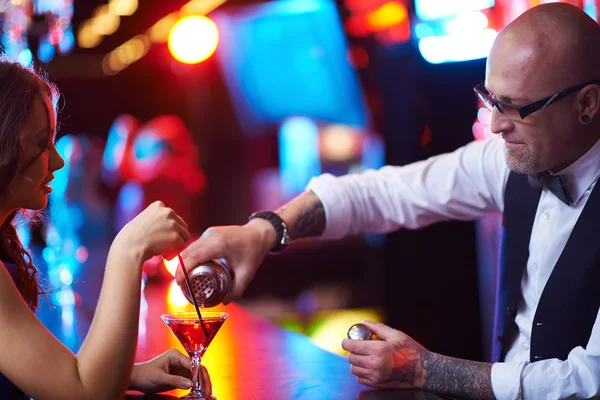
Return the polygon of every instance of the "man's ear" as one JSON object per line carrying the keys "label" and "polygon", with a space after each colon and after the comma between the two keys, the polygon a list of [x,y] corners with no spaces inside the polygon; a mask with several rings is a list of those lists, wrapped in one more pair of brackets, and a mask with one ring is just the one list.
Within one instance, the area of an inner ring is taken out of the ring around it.
{"label": "man's ear", "polygon": [[584,123],[588,123],[594,119],[600,112],[600,84],[592,84],[587,86],[580,91],[578,95],[577,101],[580,119]]}

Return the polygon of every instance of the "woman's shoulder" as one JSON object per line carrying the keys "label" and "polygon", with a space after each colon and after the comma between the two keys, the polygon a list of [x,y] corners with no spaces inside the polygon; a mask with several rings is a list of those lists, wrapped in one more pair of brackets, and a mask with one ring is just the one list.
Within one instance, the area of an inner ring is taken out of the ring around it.
{"label": "woman's shoulder", "polygon": [[7,270],[14,282],[16,283],[18,278],[17,266],[14,264],[1,259],[0,260],[0,265]]}

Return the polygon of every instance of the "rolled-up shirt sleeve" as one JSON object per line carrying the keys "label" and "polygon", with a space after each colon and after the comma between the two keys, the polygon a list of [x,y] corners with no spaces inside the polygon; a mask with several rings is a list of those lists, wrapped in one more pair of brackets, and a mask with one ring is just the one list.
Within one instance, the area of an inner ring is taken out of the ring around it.
{"label": "rolled-up shirt sleeve", "polygon": [[528,362],[521,361],[519,362],[504,362],[494,363],[492,366],[491,375],[492,387],[496,400],[517,400],[522,398],[521,385],[521,378],[524,367]]}
{"label": "rolled-up shirt sleeve", "polygon": [[510,170],[505,161],[504,152],[504,141],[497,136],[484,141],[475,141],[452,152],[404,166],[386,166],[380,169],[338,177],[328,174],[313,178],[306,187],[318,196],[324,207],[326,218],[326,227],[322,238],[340,238],[346,235],[364,232],[389,232],[402,228],[415,229],[446,220],[470,220],[494,213],[501,213],[503,209],[503,195]]}
{"label": "rolled-up shirt sleeve", "polygon": [[585,348],[579,346],[570,351],[567,360],[549,359],[533,363],[523,362],[495,363],[492,367],[492,387],[497,400],[570,399],[600,398],[600,311],[599,311],[589,340]]}

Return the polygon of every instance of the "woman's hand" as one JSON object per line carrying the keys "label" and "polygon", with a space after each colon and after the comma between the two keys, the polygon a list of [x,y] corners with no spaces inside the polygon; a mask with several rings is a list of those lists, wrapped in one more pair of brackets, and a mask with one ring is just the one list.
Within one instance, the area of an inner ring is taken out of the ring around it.
{"label": "woman's hand", "polygon": [[128,251],[133,251],[141,257],[142,261],[146,261],[152,257],[158,255],[177,252],[184,248],[190,237],[187,224],[171,209],[167,207],[160,201],[156,201],[149,206],[127,224],[123,228],[114,240],[113,244],[119,244],[119,247]]}
{"label": "woman's hand", "polygon": [[[189,358],[178,351],[178,350],[172,349],[149,361],[143,363],[135,364],[133,370],[129,386],[129,390],[135,390],[147,393],[157,393],[177,389],[187,389],[191,388],[191,362]],[[202,392],[207,396],[212,395],[212,386],[207,369],[202,365],[200,365],[198,379],[202,388]]]}

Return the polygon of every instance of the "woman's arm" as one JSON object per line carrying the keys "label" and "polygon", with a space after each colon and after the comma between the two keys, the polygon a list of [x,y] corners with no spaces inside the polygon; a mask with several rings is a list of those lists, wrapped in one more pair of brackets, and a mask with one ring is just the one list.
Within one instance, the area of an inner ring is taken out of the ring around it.
{"label": "woman's arm", "polygon": [[78,355],[73,354],[44,328],[22,299],[4,265],[0,270],[0,372],[30,396],[39,399],[114,399],[122,397],[127,387],[133,365],[138,331],[142,262],[154,255],[184,246],[189,238],[185,224],[173,211],[156,202],[144,211],[122,230],[113,243],[109,252],[102,289],[95,316],[88,335]]}

